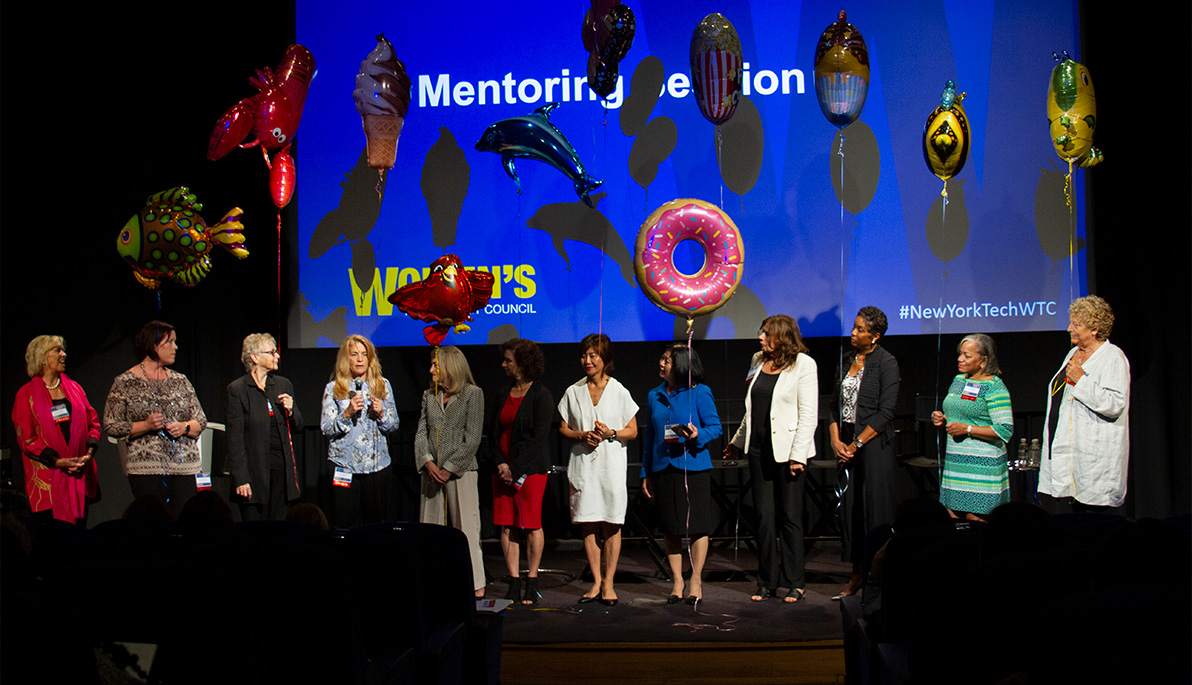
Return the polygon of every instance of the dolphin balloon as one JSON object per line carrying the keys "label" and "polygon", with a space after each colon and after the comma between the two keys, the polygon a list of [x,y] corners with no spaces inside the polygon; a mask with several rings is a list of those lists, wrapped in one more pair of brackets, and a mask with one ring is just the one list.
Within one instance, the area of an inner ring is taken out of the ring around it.
{"label": "dolphin balloon", "polygon": [[587,173],[575,150],[562,132],[549,121],[549,115],[560,103],[552,103],[539,108],[529,115],[502,120],[490,125],[475,146],[477,151],[490,151],[502,156],[506,172],[515,181],[520,192],[521,186],[514,164],[516,158],[533,159],[553,166],[574,182],[576,194],[589,208],[594,206],[588,194],[604,183]]}

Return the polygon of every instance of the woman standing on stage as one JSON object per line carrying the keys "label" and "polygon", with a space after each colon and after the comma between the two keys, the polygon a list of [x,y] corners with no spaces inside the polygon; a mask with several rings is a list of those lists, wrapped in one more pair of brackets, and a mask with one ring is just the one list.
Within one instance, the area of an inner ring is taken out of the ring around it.
{"label": "woman standing on stage", "polygon": [[395,433],[400,425],[390,382],[382,376],[382,369],[374,347],[368,339],[359,335],[350,335],[342,344],[337,357],[334,380],[327,384],[323,395],[320,427],[323,435],[329,439],[329,459],[333,467],[333,504],[336,524],[342,528],[388,520],[392,486],[391,463],[386,436]]}
{"label": "woman standing on stage", "polygon": [[135,499],[147,495],[158,495],[168,503],[175,517],[196,493],[201,460],[197,441],[208,422],[191,384],[185,376],[169,368],[176,360],[178,347],[175,329],[167,323],[154,321],[144,325],[134,338],[134,349],[141,362],[115,378],[106,400],[102,424],[108,435],[123,441],[126,446],[125,470]]}
{"label": "woman standing on stage", "polygon": [[613,354],[611,340],[604,334],[590,334],[579,345],[581,365],[586,377],[568,387],[558,408],[562,418],[559,433],[572,442],[568,471],[572,523],[581,524],[585,550],[593,577],[593,587],[579,599],[580,603],[597,601],[610,607],[618,603],[614,582],[621,544],[621,531],[628,503],[626,443],[637,436],[636,414],[638,407],[622,384],[610,375],[613,369]]}
{"label": "woman standing on stage", "polygon": [[414,444],[416,468],[421,472],[420,522],[451,526],[465,533],[470,551],[476,598],[484,597],[486,582],[480,543],[480,505],[477,487],[477,454],[484,428],[484,393],[475,383],[465,356],[456,346],[444,346],[434,351],[431,368],[431,387],[423,393],[420,416]]}
{"label": "woman standing on stage", "polygon": [[656,503],[668,561],[672,577],[672,590],[667,602],[673,604],[683,600],[682,539],[685,534],[690,540],[692,572],[686,603],[693,604],[702,601],[702,571],[708,550],[709,535],[716,523],[711,493],[712,464],[708,446],[721,437],[722,429],[711,392],[703,382],[704,369],[698,355],[684,344],[675,344],[663,351],[659,364],[659,375],[664,381],[649,393],[647,403],[649,413],[642,457],[641,486],[644,495]]}
{"label": "woman standing on stage", "polygon": [[954,517],[981,521],[999,505],[1010,500],[1006,443],[1013,436],[1014,424],[1010,396],[1002,381],[993,340],[986,334],[972,334],[965,337],[958,347],[958,374],[954,379],[943,402],[943,411],[934,411],[932,417],[933,425],[944,428],[948,435],[946,457],[940,491],[940,500]]}
{"label": "woman standing on stage", "polygon": [[[491,454],[498,471],[492,476],[494,525],[501,526],[501,545],[510,580],[506,598],[527,605],[536,604],[539,598],[537,583],[544,542],[541,511],[550,463],[548,436],[554,413],[553,396],[539,379],[544,371],[544,357],[538,345],[530,340],[515,338],[501,344],[502,366],[511,383],[497,393],[491,414],[490,434]],[[526,548],[528,574],[523,597],[520,573],[520,555],[523,542]]]}
{"label": "woman standing on stage", "polygon": [[791,589],[784,599],[785,603],[796,603],[804,598],[803,475],[807,461],[815,455],[814,434],[818,417],[818,393],[817,368],[802,340],[797,322],[784,314],[764,319],[759,334],[761,349],[753,358],[749,372],[744,418],[724,456],[739,460],[742,450],[747,454],[755,506],[757,513],[758,587],[751,599],[760,602],[774,595],[780,586]]}
{"label": "woman standing on stage", "polygon": [[81,386],[65,375],[66,354],[63,340],[60,336],[42,335],[33,339],[27,346],[25,357],[29,381],[17,393],[12,416],[23,461],[26,493],[31,514],[78,524],[85,523],[87,501],[97,501],[99,494],[97,468],[93,458],[98,445],[100,430],[98,414],[91,406]]}
{"label": "woman standing on stage", "polygon": [[247,373],[227,386],[225,408],[227,427],[227,461],[234,489],[234,500],[239,506],[243,520],[281,520],[286,516],[288,504],[301,496],[298,467],[293,449],[292,434],[300,434],[305,424],[293,398],[293,386],[289,380],[277,374],[281,354],[275,339],[269,333],[249,334],[243,341],[241,359]]}
{"label": "woman standing on stage", "polygon": [[879,308],[869,306],[861,309],[856,317],[850,339],[854,351],[845,355],[837,374],[831,406],[830,445],[848,478],[843,504],[843,559],[852,563],[852,572],[848,585],[835,599],[856,594],[861,589],[866,533],[870,528],[894,521],[894,511],[892,491],[895,467],[893,418],[900,386],[899,368],[895,357],[879,345],[887,329],[887,317]]}

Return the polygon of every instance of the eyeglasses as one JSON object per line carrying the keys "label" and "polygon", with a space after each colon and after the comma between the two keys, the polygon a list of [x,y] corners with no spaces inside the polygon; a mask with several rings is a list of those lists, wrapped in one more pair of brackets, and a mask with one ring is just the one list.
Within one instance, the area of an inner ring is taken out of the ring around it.
{"label": "eyeglasses", "polygon": [[257,354],[266,355],[280,355],[280,350],[276,349],[270,350],[261,350],[257,352]]}

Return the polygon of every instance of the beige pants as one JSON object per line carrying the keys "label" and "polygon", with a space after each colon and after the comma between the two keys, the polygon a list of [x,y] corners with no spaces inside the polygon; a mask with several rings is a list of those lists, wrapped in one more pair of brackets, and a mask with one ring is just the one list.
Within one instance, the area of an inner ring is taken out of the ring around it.
{"label": "beige pants", "polygon": [[421,482],[421,501],[420,522],[442,525],[451,525],[464,533],[467,539],[471,558],[474,589],[480,590],[487,585],[480,545],[480,518],[477,485],[478,477],[475,471],[468,472],[443,484],[437,483],[423,470]]}

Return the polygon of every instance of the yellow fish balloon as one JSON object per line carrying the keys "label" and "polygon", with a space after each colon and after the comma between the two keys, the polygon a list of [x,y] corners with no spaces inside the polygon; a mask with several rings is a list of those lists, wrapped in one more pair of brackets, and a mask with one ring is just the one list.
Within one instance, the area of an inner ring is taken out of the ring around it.
{"label": "yellow fish balloon", "polygon": [[966,114],[961,104],[966,94],[962,93],[957,95],[954,82],[948,79],[941,98],[940,105],[931,112],[925,125],[923,136],[923,149],[925,161],[932,173],[946,182],[942,195],[947,196],[946,183],[948,179],[956,176],[962,169],[966,161],[970,143],[970,132]]}
{"label": "yellow fish balloon", "polygon": [[1088,70],[1085,66],[1072,60],[1066,52],[1062,56],[1053,54],[1060,62],[1052,71],[1048,93],[1047,109],[1051,138],[1057,154],[1071,166],[1075,164],[1083,168],[1091,167],[1103,161],[1102,152],[1093,146],[1093,136],[1096,126],[1096,102],[1094,86]]}
{"label": "yellow fish balloon", "polygon": [[170,278],[186,286],[194,286],[205,277],[211,267],[209,253],[215,243],[242,259],[249,256],[244,244],[243,226],[238,220],[243,210],[234,207],[215,225],[208,227],[199,214],[203,207],[186,187],[178,187],[149,196],[144,208],[125,223],[117,238],[117,252],[132,266],[136,279],[147,288],[157,289],[164,278]]}

